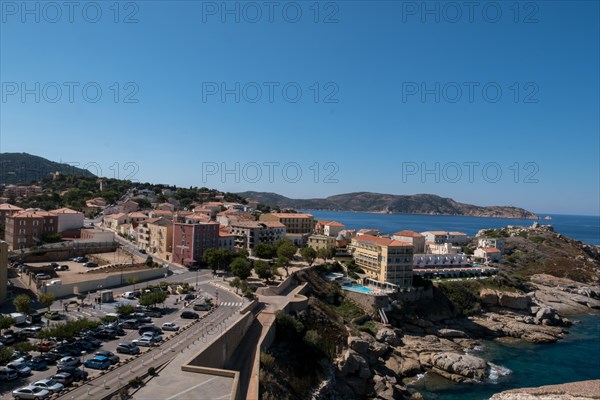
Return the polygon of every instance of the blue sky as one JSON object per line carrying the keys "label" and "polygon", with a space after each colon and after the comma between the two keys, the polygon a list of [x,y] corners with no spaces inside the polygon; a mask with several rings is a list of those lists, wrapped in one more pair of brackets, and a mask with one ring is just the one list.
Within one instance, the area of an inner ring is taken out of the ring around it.
{"label": "blue sky", "polygon": [[76,2],[71,17],[62,2],[38,3],[1,1],[0,50],[1,97],[0,146],[1,152],[27,152],[51,159],[101,169],[102,175],[187,186],[207,186],[229,191],[273,191],[292,197],[318,197],[353,191],[371,191],[400,194],[432,193],[479,205],[516,205],[541,213],[600,214],[599,47],[599,2],[590,1],[501,2],[483,2],[471,11],[463,3],[431,2],[403,2],[399,1],[275,2],[271,14],[263,2],[227,2],[228,14],[221,2],[169,1],[104,2]]}

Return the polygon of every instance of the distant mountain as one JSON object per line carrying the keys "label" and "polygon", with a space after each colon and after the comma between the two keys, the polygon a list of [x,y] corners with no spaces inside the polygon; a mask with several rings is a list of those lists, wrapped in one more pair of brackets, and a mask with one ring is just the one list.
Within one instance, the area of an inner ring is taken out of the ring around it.
{"label": "distant mountain", "polygon": [[38,181],[46,177],[49,173],[56,172],[60,172],[66,175],[72,175],[95,176],[90,171],[74,167],[67,164],[54,162],[41,157],[32,155],[27,153],[0,153],[0,184],[27,184]]}
{"label": "distant mountain", "polygon": [[430,194],[402,195],[383,194],[368,192],[359,192],[336,195],[320,199],[291,199],[275,193],[246,191],[238,194],[250,200],[256,200],[263,204],[272,206],[277,205],[283,208],[314,210],[359,211],[366,212],[442,215],[457,215],[486,217],[509,218],[539,219],[538,216],[524,209],[510,206],[479,206],[456,202],[452,199]]}

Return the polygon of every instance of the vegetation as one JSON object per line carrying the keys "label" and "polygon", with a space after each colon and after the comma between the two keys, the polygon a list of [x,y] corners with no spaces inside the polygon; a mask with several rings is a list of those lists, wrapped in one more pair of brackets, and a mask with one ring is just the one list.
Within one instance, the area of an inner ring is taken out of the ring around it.
{"label": "vegetation", "polygon": [[75,336],[85,329],[90,329],[98,327],[101,322],[84,318],[82,319],[75,320],[59,323],[43,329],[39,332],[38,337],[42,339],[48,339],[55,338],[61,340],[73,338]]}
{"label": "vegetation", "polygon": [[0,333],[1,333],[5,330],[10,328],[15,322],[15,319],[9,316],[0,315]]}
{"label": "vegetation", "polygon": [[313,263],[317,256],[317,251],[310,247],[303,247],[300,251],[300,253],[303,259],[310,265]]}
{"label": "vegetation", "polygon": [[156,306],[158,304],[163,304],[167,297],[168,297],[168,293],[162,290],[156,290],[149,293],[142,295],[139,299],[139,304],[143,306],[150,307]]}
{"label": "vegetation", "polygon": [[249,261],[243,258],[237,257],[231,264],[231,270],[234,276],[238,277],[242,280],[246,280],[247,278],[251,276],[252,267]]}
{"label": "vegetation", "polygon": [[31,303],[30,305],[31,300],[29,296],[25,294],[20,294],[14,298],[13,303],[18,313],[19,312],[27,314],[30,314],[31,310]]}
{"label": "vegetation", "polygon": [[267,281],[268,282],[273,276],[273,270],[271,266],[266,262],[262,261],[257,261],[254,265],[254,270],[259,278]]}
{"label": "vegetation", "polygon": [[366,313],[352,301],[346,298],[345,298],[339,306],[335,307],[335,311],[345,319],[345,320],[350,321],[354,319],[362,316]]}
{"label": "vegetation", "polygon": [[40,303],[46,307],[47,307],[47,311],[50,311],[50,309],[55,300],[55,295],[51,293],[44,293],[46,294],[41,294],[38,299]]}
{"label": "vegetation", "polygon": [[1,348],[0,349],[0,365],[4,365],[11,361],[13,356],[13,351],[11,348],[7,347],[3,347]]}
{"label": "vegetation", "polygon": [[226,249],[218,248],[209,248],[204,252],[203,257],[203,262],[215,271],[219,269],[222,269],[230,263],[235,258],[236,254]]}
{"label": "vegetation", "polygon": [[254,248],[254,255],[259,258],[268,259],[272,258],[276,255],[276,251],[275,246],[269,243],[258,243]]}
{"label": "vegetation", "polygon": [[439,285],[439,289],[452,304],[457,313],[463,315],[471,315],[481,310],[480,300],[477,292],[463,282],[448,282],[443,284]]}
{"label": "vegetation", "polygon": [[116,307],[115,306],[115,311],[120,314],[126,315],[131,314],[135,312],[135,308],[133,305],[127,304],[121,304]]}

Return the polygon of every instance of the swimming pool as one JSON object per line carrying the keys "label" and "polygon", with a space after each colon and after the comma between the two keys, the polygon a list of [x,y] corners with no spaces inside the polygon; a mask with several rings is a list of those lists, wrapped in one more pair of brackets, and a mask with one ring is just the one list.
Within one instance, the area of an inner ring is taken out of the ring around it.
{"label": "swimming pool", "polygon": [[369,294],[373,293],[373,290],[367,287],[359,285],[354,285],[352,286],[342,286],[342,289],[349,290],[347,291],[352,291],[361,293],[365,293]]}

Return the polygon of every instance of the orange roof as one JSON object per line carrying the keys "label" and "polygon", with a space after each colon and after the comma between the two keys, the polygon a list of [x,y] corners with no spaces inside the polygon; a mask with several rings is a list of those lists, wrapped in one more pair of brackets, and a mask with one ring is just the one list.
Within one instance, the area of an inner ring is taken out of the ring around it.
{"label": "orange roof", "polygon": [[219,237],[231,237],[236,236],[228,232],[222,231],[224,230],[219,230],[218,235],[219,233]]}
{"label": "orange roof", "polygon": [[449,234],[454,235],[466,235],[466,233],[457,231],[452,231],[454,232],[449,232]]}
{"label": "orange roof", "polygon": [[415,237],[424,237],[421,234],[413,231],[408,230],[404,230],[402,231],[401,231],[394,233],[394,236]]}
{"label": "orange roof", "polygon": [[425,233],[429,233],[437,236],[438,235],[446,235],[449,233],[445,231],[425,231],[424,233],[423,231],[423,235]]}
{"label": "orange roof", "polygon": [[384,246],[412,247],[412,245],[410,244],[386,238],[379,237],[365,234],[357,237],[353,238],[353,240],[361,242],[365,242],[379,245]]}
{"label": "orange roof", "polygon": [[127,215],[131,218],[147,218],[147,215],[143,213],[139,212],[133,212]]}
{"label": "orange roof", "polygon": [[80,212],[67,208],[59,208],[61,209],[56,209],[51,211],[52,213],[57,214],[81,214]]}
{"label": "orange roof", "polygon": [[37,212],[29,211],[21,211],[14,214],[10,217],[8,218],[43,218],[43,215],[41,215]]}
{"label": "orange roof", "polygon": [[123,213],[118,213],[114,214],[111,214],[107,216],[108,218],[115,219],[119,219],[123,217],[126,217],[127,215]]}
{"label": "orange roof", "polygon": [[313,218],[313,215],[309,214],[297,213],[273,213],[271,214],[279,218]]}
{"label": "orange roof", "polygon": [[483,248],[482,250],[487,253],[500,253],[501,251],[499,249],[495,248]]}
{"label": "orange roof", "polygon": [[341,223],[335,221],[331,221],[324,224],[330,226],[344,227],[345,225]]}
{"label": "orange roof", "polygon": [[22,208],[6,203],[4,204],[0,204],[0,211],[19,211],[23,210]]}

